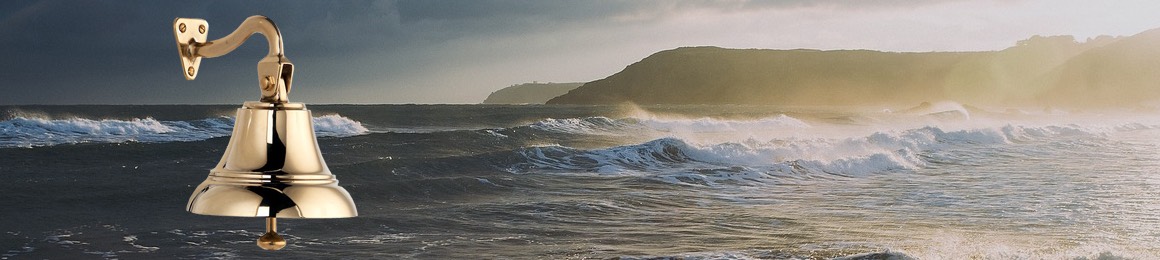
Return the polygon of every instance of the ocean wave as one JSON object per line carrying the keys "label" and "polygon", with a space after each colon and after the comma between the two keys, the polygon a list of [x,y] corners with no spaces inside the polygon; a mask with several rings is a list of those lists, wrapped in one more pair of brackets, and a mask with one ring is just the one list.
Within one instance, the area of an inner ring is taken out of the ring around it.
{"label": "ocean wave", "polygon": [[760,132],[794,130],[813,127],[803,121],[786,115],[779,115],[770,117],[745,120],[723,119],[705,117],[699,118],[663,118],[651,116],[618,118],[611,118],[602,116],[563,118],[545,118],[523,124],[499,128],[477,127],[419,127],[395,128],[378,126],[370,131],[376,133],[437,134],[457,133],[471,134],[482,134],[502,138],[518,136],[522,133],[529,133],[543,137],[586,136],[616,137],[620,136],[653,137],[682,133],[693,134],[713,134],[743,132]]}
{"label": "ocean wave", "polygon": [[[644,257],[626,256],[617,257],[617,259],[628,260],[739,260],[762,259],[818,259],[816,252],[804,252],[797,254],[792,252],[776,251],[754,250],[741,250],[737,251],[711,252],[701,252],[687,253],[670,256],[648,256]],[[917,258],[898,251],[886,250],[882,252],[872,252],[841,256],[834,258],[829,258],[835,260],[874,260],[878,259],[889,260],[912,260]]]}
{"label": "ocean wave", "polygon": [[612,119],[607,117],[586,117],[584,118],[566,118],[562,119],[548,118],[526,125],[526,127],[543,131],[578,134],[604,134],[617,132],[631,125],[623,120]]}
{"label": "ocean wave", "polygon": [[[218,117],[184,121],[163,121],[149,117],[124,120],[114,119],[94,119],[82,118],[54,119],[35,117],[15,117],[0,122],[0,148],[52,146],[62,144],[144,142],[148,143],[196,141],[227,136],[231,134],[234,121],[234,117]],[[343,137],[365,134],[369,131],[360,122],[338,115],[325,115],[314,118],[314,127],[318,136]]]}
{"label": "ocean wave", "polygon": [[721,119],[705,117],[699,118],[680,118],[634,117],[615,119],[603,117],[566,118],[562,119],[548,118],[527,125],[514,127],[513,129],[525,127],[544,131],[577,134],[598,134],[605,135],[610,134],[637,133],[641,130],[646,130],[663,133],[679,132],[688,133],[709,133],[755,131],[765,131],[783,129],[798,129],[812,127],[799,119],[784,115],[748,120]]}
{"label": "ocean wave", "polygon": [[667,132],[692,132],[696,133],[713,132],[730,132],[756,130],[787,129],[808,128],[810,125],[798,119],[785,115],[779,115],[771,117],[763,118],[753,120],[734,120],[709,118],[679,119],[662,119],[654,118],[640,119],[639,123],[652,129]]}
{"label": "ocean wave", "polygon": [[507,168],[512,173],[548,172],[611,175],[639,175],[679,184],[695,184],[710,185],[718,183],[756,182],[778,182],[784,179],[805,176],[826,176],[857,177],[880,173],[920,169],[940,160],[933,152],[957,148],[973,149],[981,146],[1006,145],[1049,138],[1080,136],[1102,137],[1110,131],[1149,128],[1139,123],[1105,128],[1087,128],[1076,125],[1044,126],[1021,126],[1009,125],[958,130],[949,130],[932,126],[896,131],[882,131],[863,136],[844,138],[799,138],[795,137],[761,140],[751,137],[737,141],[702,144],[678,137],[665,137],[641,143],[600,149],[585,150],[556,145],[523,148],[515,152],[524,160]]}
{"label": "ocean wave", "polygon": [[362,123],[337,114],[330,114],[314,117],[313,120],[315,131],[318,136],[339,137],[345,137],[359,135],[368,133],[369,131]]}

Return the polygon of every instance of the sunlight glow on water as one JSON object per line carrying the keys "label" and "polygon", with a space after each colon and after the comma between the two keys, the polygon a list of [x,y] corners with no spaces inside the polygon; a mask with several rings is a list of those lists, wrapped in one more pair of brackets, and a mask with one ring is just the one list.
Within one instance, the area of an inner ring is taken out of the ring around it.
{"label": "sunlight glow on water", "polygon": [[[841,257],[908,256],[924,259],[1154,259],[1160,256],[1160,174],[1160,119],[1145,113],[1114,117],[1103,114],[1054,115],[1001,114],[921,113],[783,111],[757,107],[659,107],[704,114],[684,117],[613,107],[398,106],[339,106],[318,112],[332,130],[318,139],[329,166],[359,205],[359,218],[280,223],[295,255],[307,258],[560,258],[811,259]],[[270,259],[251,244],[261,227],[254,222],[192,215],[181,210],[193,185],[204,179],[207,169],[217,162],[227,139],[211,137],[227,127],[181,128],[211,138],[124,141],[120,132],[59,131],[90,142],[46,142],[41,146],[0,148],[0,162],[8,179],[0,187],[18,198],[0,201],[0,219],[0,231],[14,242],[1,256],[14,258],[169,258]],[[167,126],[202,120],[219,109],[210,107],[203,113],[179,116],[120,114],[108,118],[146,118]],[[17,118],[6,122],[18,129],[73,129],[40,127],[98,121],[99,115],[43,124]],[[41,197],[42,191],[75,189],[79,184],[94,188],[88,193],[53,193]],[[6,137],[17,142],[32,140],[20,133]],[[69,161],[43,160],[68,153]]]}

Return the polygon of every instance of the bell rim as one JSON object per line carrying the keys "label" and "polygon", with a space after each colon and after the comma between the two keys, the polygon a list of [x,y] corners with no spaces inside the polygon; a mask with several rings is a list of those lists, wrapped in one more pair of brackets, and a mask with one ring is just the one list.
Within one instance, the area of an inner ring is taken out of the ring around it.
{"label": "bell rim", "polygon": [[[275,187],[267,185],[252,185],[241,183],[218,183],[208,180],[199,185],[186,204],[186,211],[196,214],[212,216],[249,217],[308,218],[349,218],[358,216],[357,206],[347,190],[343,187],[334,184],[316,185],[289,185],[282,187]],[[219,196],[202,196],[208,193],[233,192],[238,191],[253,195],[240,198],[223,199]],[[301,188],[306,187],[335,191],[321,193],[313,192],[309,194],[286,192],[297,187]],[[245,187],[265,187],[279,194],[257,192]],[[270,214],[271,209],[263,211],[261,207],[274,207],[274,214]],[[202,205],[213,205],[207,208]],[[274,203],[267,203],[271,199]],[[276,205],[285,205],[280,207]]]}

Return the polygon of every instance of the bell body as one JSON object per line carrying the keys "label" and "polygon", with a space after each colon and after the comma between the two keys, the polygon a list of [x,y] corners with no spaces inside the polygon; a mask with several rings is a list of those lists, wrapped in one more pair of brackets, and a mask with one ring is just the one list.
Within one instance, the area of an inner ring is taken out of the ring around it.
{"label": "bell body", "polygon": [[206,215],[252,217],[307,218],[341,218],[358,216],[355,204],[345,189],[337,185],[338,181],[328,168],[319,150],[314,132],[311,112],[301,103],[282,103],[246,102],[243,108],[238,109],[232,136],[221,160],[210,173],[207,179],[197,187],[187,204],[187,210],[193,213]]}

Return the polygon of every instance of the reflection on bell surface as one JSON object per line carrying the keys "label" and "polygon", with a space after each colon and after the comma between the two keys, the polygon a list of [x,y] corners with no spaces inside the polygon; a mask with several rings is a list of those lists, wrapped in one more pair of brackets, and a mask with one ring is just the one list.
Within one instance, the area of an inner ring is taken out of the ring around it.
{"label": "reflection on bell surface", "polygon": [[301,103],[287,103],[281,106],[274,106],[259,102],[247,102],[244,107],[238,109],[232,136],[221,160],[202,184],[198,186],[188,203],[188,210],[196,214],[227,216],[297,218],[340,218],[357,216],[355,206],[346,190],[337,185],[337,181],[327,168],[316,142],[311,114]]}
{"label": "reflection on bell surface", "polygon": [[269,250],[279,250],[287,244],[276,232],[276,218],[344,218],[357,216],[356,207],[348,192],[340,186],[321,155],[314,132],[312,115],[303,103],[288,102],[288,96],[293,80],[294,67],[284,55],[280,32],[271,20],[262,16],[252,16],[247,19],[232,33],[220,39],[207,42],[208,23],[202,19],[178,18],[174,21],[174,31],[185,77],[190,81],[196,78],[201,59],[222,56],[235,49],[256,32],[265,35],[270,53],[258,62],[259,86],[263,97],[258,101],[245,102],[237,111],[233,132],[220,162],[210,172],[208,178],[195,189],[187,204],[187,210],[193,213],[206,215],[266,218],[266,232],[257,242],[260,247]]}

